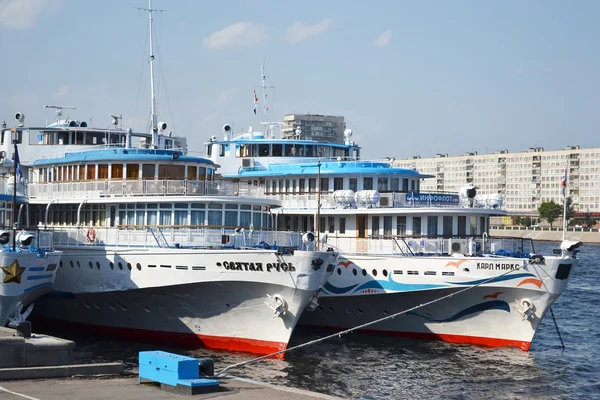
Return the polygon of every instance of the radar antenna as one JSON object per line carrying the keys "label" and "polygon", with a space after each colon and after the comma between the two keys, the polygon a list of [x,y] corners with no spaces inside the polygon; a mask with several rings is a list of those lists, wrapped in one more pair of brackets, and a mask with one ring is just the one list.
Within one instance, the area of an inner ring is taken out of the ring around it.
{"label": "radar antenna", "polygon": [[57,121],[60,121],[62,117],[63,113],[62,112],[63,109],[75,109],[75,107],[70,106],[50,105],[44,105],[44,108],[51,108],[56,109],[57,119]]}
{"label": "radar antenna", "polygon": [[[119,127],[119,120],[123,121],[122,120],[122,114],[118,116],[114,115],[111,114],[110,116],[112,119],[112,124],[113,124],[115,129],[118,129]],[[121,128],[122,130],[122,126],[121,124]]]}

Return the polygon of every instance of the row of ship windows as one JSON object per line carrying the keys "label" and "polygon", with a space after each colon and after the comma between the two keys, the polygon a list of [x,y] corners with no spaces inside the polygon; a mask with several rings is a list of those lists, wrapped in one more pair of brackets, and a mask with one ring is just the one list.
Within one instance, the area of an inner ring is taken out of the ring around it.
{"label": "row of ship windows", "polygon": [[[456,272],[450,271],[443,271],[441,276],[454,276]],[[419,275],[419,271],[408,270],[406,275]],[[425,271],[423,275],[437,275],[437,271]],[[393,273],[399,275],[403,275],[403,270],[394,270]],[[373,277],[378,275],[378,270],[373,268],[372,273]],[[388,277],[388,271],[385,269],[383,269],[382,273],[384,277]],[[355,267],[352,270],[353,275],[356,276],[358,275],[358,271]],[[363,276],[367,276],[368,272],[364,269],[360,269]],[[342,269],[337,267],[337,274],[340,275],[342,274]]]}
{"label": "row of ship windows", "polygon": [[[93,269],[95,265],[98,270],[101,268],[100,262],[96,262],[95,264],[90,260],[88,264],[90,269]],[[71,268],[77,267],[77,268],[81,268],[81,264],[78,260],[74,263],[72,259],[69,263]],[[172,265],[147,265],[148,268],[158,268],[156,267],[165,268],[172,268]],[[206,270],[206,266],[192,266],[191,270],[197,271],[202,270]],[[174,269],[181,270],[187,270],[190,268],[187,266],[176,265]],[[124,270],[124,264],[118,261],[117,266],[119,270]],[[110,261],[109,266],[111,270],[115,270],[115,264]],[[142,265],[137,262],[136,267],[138,271],[142,271]],[[126,267],[130,272],[132,269],[132,264],[127,262]],[[61,259],[60,264],[61,269],[63,266],[63,261]]]}

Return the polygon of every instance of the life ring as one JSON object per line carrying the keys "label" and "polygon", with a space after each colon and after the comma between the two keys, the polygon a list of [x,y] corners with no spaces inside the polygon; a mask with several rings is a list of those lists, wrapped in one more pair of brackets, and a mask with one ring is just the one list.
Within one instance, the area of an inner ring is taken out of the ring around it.
{"label": "life ring", "polygon": [[86,239],[90,242],[92,243],[95,241],[96,235],[95,231],[93,228],[89,228],[87,231],[86,235]]}

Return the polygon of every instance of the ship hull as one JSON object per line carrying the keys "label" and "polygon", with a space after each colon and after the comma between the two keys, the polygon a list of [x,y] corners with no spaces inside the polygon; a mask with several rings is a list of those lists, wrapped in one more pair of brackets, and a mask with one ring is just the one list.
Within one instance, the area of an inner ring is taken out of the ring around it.
{"label": "ship hull", "polygon": [[0,322],[2,326],[6,325],[16,311],[25,311],[25,308],[45,294],[51,291],[55,280],[56,270],[61,257],[60,252],[31,253],[19,252],[0,253],[1,280],[0,285]]}
{"label": "ship hull", "polygon": [[[187,347],[202,347],[259,354],[268,354],[284,350],[301,314],[328,277],[327,265],[335,259],[332,253],[296,252],[292,255],[278,255],[272,251],[259,251],[147,250],[119,251],[115,254],[114,249],[106,251],[93,250],[83,253],[65,251],[64,262],[57,275],[56,291],[44,297],[35,311],[38,316],[99,333],[154,342],[160,341]],[[277,298],[284,300],[285,312],[276,316]],[[324,260],[317,270],[313,266],[314,259]]]}
{"label": "ship hull", "polygon": [[[300,320],[299,325],[330,328],[340,330],[353,328],[385,317],[383,321],[363,327],[363,331],[421,339],[434,339],[452,342],[496,347],[507,346],[528,350],[539,325],[548,310],[565,288],[576,259],[547,257],[543,265],[530,264],[526,259],[466,259],[425,257],[408,259],[396,257],[340,257],[340,262],[321,295],[318,306],[314,311],[305,313]],[[375,271],[381,276],[385,268],[388,277],[380,280],[363,278],[361,273],[353,274],[353,269]]]}

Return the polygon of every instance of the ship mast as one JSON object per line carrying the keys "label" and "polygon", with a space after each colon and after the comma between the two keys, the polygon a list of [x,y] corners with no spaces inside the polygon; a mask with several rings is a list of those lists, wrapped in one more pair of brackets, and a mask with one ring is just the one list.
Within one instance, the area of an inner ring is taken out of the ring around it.
{"label": "ship mast", "polygon": [[267,99],[267,95],[265,89],[265,82],[266,78],[264,70],[264,65],[261,65],[261,84],[263,99],[263,103],[264,105],[262,109],[263,119],[264,123],[268,121],[267,116],[268,112]]}
{"label": "ship mast", "polygon": [[151,0],[148,0],[148,8],[139,8],[137,9],[148,11],[149,15],[149,28],[150,38],[149,42],[150,48],[150,54],[149,58],[150,64],[150,78],[151,100],[151,139],[153,148],[158,148],[158,127],[156,109],[156,99],[154,86],[154,72],[153,63],[155,59],[153,48],[153,12],[161,12],[165,10],[153,9],[152,6]]}

